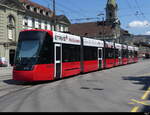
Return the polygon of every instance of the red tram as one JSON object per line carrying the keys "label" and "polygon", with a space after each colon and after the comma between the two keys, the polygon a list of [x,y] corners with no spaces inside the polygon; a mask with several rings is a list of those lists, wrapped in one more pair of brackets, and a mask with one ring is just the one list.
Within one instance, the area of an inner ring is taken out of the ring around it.
{"label": "red tram", "polygon": [[[56,32],[48,30],[43,30],[33,29],[31,30],[25,30],[21,32],[20,32],[17,49],[15,58],[15,62],[13,70],[13,78],[14,80],[25,81],[42,81],[58,79],[63,78],[70,76],[93,71],[106,68],[110,68],[116,66],[124,64],[127,64],[128,60],[127,53],[128,55],[128,49],[123,47],[124,45],[107,42],[106,43],[100,40],[95,40],[88,38],[81,37],[64,33]],[[132,63],[133,62],[137,62],[138,48],[134,48],[135,51],[133,57],[134,55]]]}

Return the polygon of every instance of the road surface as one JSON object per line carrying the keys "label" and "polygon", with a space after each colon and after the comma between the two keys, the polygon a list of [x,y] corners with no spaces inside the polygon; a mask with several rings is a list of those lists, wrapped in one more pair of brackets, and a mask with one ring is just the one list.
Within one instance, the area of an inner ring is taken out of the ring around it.
{"label": "road surface", "polygon": [[124,66],[121,66],[113,68],[100,71],[93,72],[72,77],[67,79],[63,79],[58,81],[37,83],[27,83],[15,81],[12,80],[12,67],[4,68],[0,68],[0,112],[136,112],[141,111],[146,112],[150,111],[149,93],[150,79],[150,60],[142,60],[137,63]]}

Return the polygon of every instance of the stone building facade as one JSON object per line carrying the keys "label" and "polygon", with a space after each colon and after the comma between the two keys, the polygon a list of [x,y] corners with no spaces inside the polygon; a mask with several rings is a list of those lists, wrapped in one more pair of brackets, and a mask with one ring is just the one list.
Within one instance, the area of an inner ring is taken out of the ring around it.
{"label": "stone building facade", "polygon": [[[5,57],[11,65],[13,64],[14,56],[18,39],[19,33],[21,30],[26,29],[45,29],[54,30],[54,24],[53,11],[29,0],[0,0],[0,57]],[[70,24],[70,22],[66,16],[62,15],[58,16],[57,15],[55,16],[56,22],[56,31],[64,31],[62,32],[68,31],[68,28]]]}

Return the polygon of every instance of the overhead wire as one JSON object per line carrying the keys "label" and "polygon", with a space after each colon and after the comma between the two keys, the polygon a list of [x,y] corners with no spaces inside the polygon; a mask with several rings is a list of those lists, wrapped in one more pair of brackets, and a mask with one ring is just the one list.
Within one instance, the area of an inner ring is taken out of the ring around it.
{"label": "overhead wire", "polygon": [[[68,2],[67,3],[75,5],[76,9],[72,9],[70,6],[72,5],[68,5],[61,3],[63,2],[56,2],[56,11],[61,13],[65,15],[69,18],[71,22],[84,21],[96,20],[100,20],[100,18],[96,16],[92,17],[86,15],[86,12],[89,12],[85,10],[84,9],[79,7],[79,6],[75,4],[71,1],[70,1]],[[139,16],[141,16],[145,18],[146,18],[145,14],[143,13],[137,0],[135,0],[136,9],[137,8],[139,9],[137,10],[132,14],[125,14],[118,16],[121,18],[135,16],[139,21]],[[50,8],[52,9],[52,1],[54,0],[42,0],[45,1],[46,3],[49,7]],[[129,8],[127,8],[133,11],[133,7],[128,0],[126,0],[126,2]],[[40,2],[41,0],[36,0]],[[118,9],[121,10],[123,9]],[[82,18],[81,16],[82,14]]]}

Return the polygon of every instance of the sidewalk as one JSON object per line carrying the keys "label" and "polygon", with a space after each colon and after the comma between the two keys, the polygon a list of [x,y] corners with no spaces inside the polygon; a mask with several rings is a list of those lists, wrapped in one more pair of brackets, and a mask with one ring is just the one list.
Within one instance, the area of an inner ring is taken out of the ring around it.
{"label": "sidewalk", "polygon": [[12,73],[13,67],[0,67],[0,76],[7,75],[5,74],[9,75],[7,74],[12,75]]}

